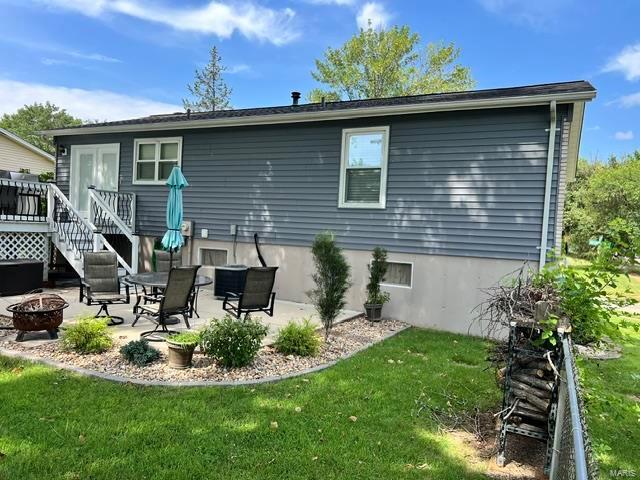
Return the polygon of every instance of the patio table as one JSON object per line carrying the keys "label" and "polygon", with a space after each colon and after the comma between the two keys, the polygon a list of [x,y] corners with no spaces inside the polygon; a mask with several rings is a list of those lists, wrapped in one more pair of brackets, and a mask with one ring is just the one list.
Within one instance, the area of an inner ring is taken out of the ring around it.
{"label": "patio table", "polygon": [[[147,288],[154,290],[164,290],[167,285],[169,272],[148,272],[130,275],[127,275],[124,280],[135,287],[140,286],[145,293]],[[213,283],[212,278],[204,275],[197,275],[194,285],[194,294],[191,300],[191,316],[195,313],[198,318],[197,305],[197,300],[200,287],[206,286]],[[134,314],[138,312],[138,307],[143,297],[142,295],[137,295],[137,299],[133,309]]]}

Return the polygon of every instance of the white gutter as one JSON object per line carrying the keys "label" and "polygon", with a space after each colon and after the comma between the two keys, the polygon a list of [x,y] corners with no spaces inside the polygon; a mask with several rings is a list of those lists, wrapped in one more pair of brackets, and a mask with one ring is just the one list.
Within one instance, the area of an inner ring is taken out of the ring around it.
{"label": "white gutter", "polygon": [[57,129],[47,130],[40,133],[54,136],[94,134],[116,132],[134,132],[168,130],[273,124],[309,122],[408,114],[447,111],[468,110],[490,108],[501,108],[525,106],[545,105],[550,102],[567,103],[578,101],[588,101],[595,97],[595,91],[586,91],[524,96],[504,97],[484,99],[452,101],[354,108],[339,110],[322,110],[310,112],[299,112],[243,116],[224,118],[183,120],[162,122],[97,126],[93,127]]}
{"label": "white gutter", "polygon": [[552,182],[555,147],[556,127],[557,120],[556,101],[552,100],[550,103],[550,117],[547,162],[544,199],[541,239],[540,246],[539,267],[540,271],[544,266],[546,262],[548,234]]}

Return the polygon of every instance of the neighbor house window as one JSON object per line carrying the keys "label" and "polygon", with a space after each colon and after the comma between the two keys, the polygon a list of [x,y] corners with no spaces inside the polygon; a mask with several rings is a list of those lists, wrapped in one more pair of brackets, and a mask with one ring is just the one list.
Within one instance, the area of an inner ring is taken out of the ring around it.
{"label": "neighbor house window", "polygon": [[412,273],[413,265],[412,263],[396,262],[389,261],[388,264],[388,269],[384,280],[383,285],[405,287],[412,288]]}
{"label": "neighbor house window", "polygon": [[173,167],[181,165],[182,137],[176,137],[174,138],[140,139],[136,139],[134,143],[134,183],[143,184],[151,184],[164,183],[168,178]]}
{"label": "neighbor house window", "polygon": [[385,208],[386,200],[386,187],[389,127],[376,127],[370,128],[343,129],[339,198],[339,207],[346,208]]}

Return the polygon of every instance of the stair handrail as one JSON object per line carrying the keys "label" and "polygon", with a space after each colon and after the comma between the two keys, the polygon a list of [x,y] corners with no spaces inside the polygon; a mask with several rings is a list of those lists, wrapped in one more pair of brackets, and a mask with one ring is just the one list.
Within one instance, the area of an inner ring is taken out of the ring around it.
{"label": "stair handrail", "polygon": [[[56,222],[55,215],[55,201],[57,200],[61,202],[77,223],[83,226],[85,230],[85,235],[91,246],[92,251],[100,251],[103,247],[116,254],[119,264],[130,274],[136,273],[132,267],[121,257],[96,226],[84,217],[71,203],[57,185],[49,183],[48,196],[48,205],[47,219],[52,230],[58,233],[77,253],[81,254],[88,250],[83,250],[74,242],[72,237]],[[137,265],[137,262],[133,265]]]}
{"label": "stair handrail", "polygon": [[[136,215],[136,194],[129,192],[122,192],[110,190],[99,189],[92,185],[88,187],[94,194],[94,199],[96,196],[102,200],[101,207],[103,204],[109,207],[109,211],[115,216],[119,218],[131,233],[135,233]],[[126,209],[128,214],[128,218],[121,215],[120,211],[121,201],[124,201],[124,209]],[[110,201],[115,199],[115,205]]]}
{"label": "stair handrail", "polygon": [[[95,186],[88,186],[89,202],[95,202],[100,208],[129,240],[131,243],[131,260],[130,273],[137,273],[137,268],[139,256],[139,238],[120,216],[115,212],[102,196],[100,192],[107,192],[105,191],[96,189]],[[132,211],[132,227],[135,226],[135,198],[134,194],[131,205]],[[115,252],[107,241],[104,246]]]}

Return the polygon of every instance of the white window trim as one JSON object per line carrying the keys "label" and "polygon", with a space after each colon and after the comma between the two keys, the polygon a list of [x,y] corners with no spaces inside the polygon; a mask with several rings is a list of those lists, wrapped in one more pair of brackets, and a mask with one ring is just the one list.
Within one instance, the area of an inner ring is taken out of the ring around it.
{"label": "white window trim", "polygon": [[[132,177],[132,184],[137,185],[164,185],[167,180],[137,180],[137,169],[139,150],[139,145],[144,144],[157,144],[155,158],[153,162],[155,166],[155,178],[158,178],[161,148],[158,147],[163,143],[178,143],[178,154],[177,163],[179,167],[182,167],[182,147],[183,137],[160,137],[156,138],[135,138],[134,143],[133,168]],[[151,160],[144,160],[143,163],[151,163]]]}
{"label": "white window trim", "polygon": [[390,283],[383,283],[385,282],[380,283],[381,286],[394,288],[411,289],[413,288],[414,268],[414,262],[401,261],[397,261],[392,259],[388,259],[386,263],[406,264],[411,266],[410,284],[409,286],[405,285],[396,284]]}
{"label": "white window trim", "polygon": [[[338,208],[371,209],[386,209],[386,203],[387,176],[388,164],[389,132],[390,126],[379,126],[377,127],[351,128],[342,130],[342,141],[340,171],[339,197]],[[369,133],[383,133],[382,157],[380,187],[380,198],[379,202],[371,203],[345,202],[346,186],[346,173],[348,162],[348,137],[352,134],[366,134]]]}

